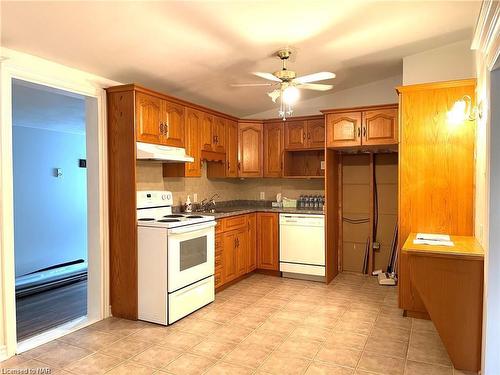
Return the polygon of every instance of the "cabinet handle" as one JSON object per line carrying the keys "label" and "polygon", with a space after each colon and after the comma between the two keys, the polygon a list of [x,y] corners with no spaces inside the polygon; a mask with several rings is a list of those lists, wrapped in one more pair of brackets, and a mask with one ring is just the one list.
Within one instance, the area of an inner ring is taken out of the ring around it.
{"label": "cabinet handle", "polygon": [[310,133],[308,133],[307,138],[309,141],[310,139]]}
{"label": "cabinet handle", "polygon": [[169,125],[167,122],[165,125],[165,134],[168,138],[169,132]]}
{"label": "cabinet handle", "polygon": [[165,124],[161,123],[159,125],[159,130],[160,134],[164,135],[162,134],[164,134],[164,125]]}
{"label": "cabinet handle", "polygon": [[303,136],[303,140],[307,139],[306,138],[306,134],[304,131]]}
{"label": "cabinet handle", "polygon": [[359,126],[357,129],[357,133],[358,133],[357,135],[358,139],[361,135],[361,130]]}
{"label": "cabinet handle", "polygon": [[230,170],[230,163],[228,160],[227,165],[227,169]]}
{"label": "cabinet handle", "polygon": [[363,136],[366,140],[366,127],[367,126],[363,127]]}
{"label": "cabinet handle", "polygon": [[238,170],[241,170],[241,162],[238,162]]}

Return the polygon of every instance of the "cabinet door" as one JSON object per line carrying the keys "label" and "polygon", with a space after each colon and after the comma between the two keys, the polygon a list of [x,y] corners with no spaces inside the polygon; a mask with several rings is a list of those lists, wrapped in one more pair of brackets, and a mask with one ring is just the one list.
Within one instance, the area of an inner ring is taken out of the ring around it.
{"label": "cabinet door", "polygon": [[385,109],[362,112],[362,145],[375,145],[398,144],[398,110],[394,108],[395,109]]}
{"label": "cabinet door", "polygon": [[337,147],[344,148],[342,147],[361,146],[361,112],[349,112],[345,113],[327,114],[327,147]]}
{"label": "cabinet door", "polygon": [[186,153],[194,158],[194,162],[189,163],[185,163],[185,177],[201,177],[201,158],[200,137],[199,139],[202,116],[202,112],[189,108],[186,111],[186,136],[185,143]]}
{"label": "cabinet door", "polygon": [[279,255],[278,232],[278,214],[274,213],[257,213],[257,268],[262,269],[274,270],[279,271]]}
{"label": "cabinet door", "polygon": [[306,148],[307,137],[306,132],[306,121],[286,121],[284,125],[284,147],[286,150],[301,149]]}
{"label": "cabinet door", "polygon": [[214,137],[213,133],[214,125],[214,116],[207,113],[203,113],[200,132],[200,139],[201,149],[207,151],[213,151]]}
{"label": "cabinet door", "polygon": [[248,249],[247,239],[248,229],[245,227],[237,232],[236,239],[236,273],[238,277],[247,273],[248,254],[247,247]]}
{"label": "cabinet door", "polygon": [[237,231],[231,231],[223,234],[222,271],[222,277],[224,284],[236,278],[237,276],[236,249]]}
{"label": "cabinet door", "polygon": [[226,125],[226,121],[224,118],[218,117],[214,117],[214,151],[218,152],[223,153],[226,151],[226,139],[225,141],[226,136],[225,131]]}
{"label": "cabinet door", "polygon": [[228,120],[226,126],[226,177],[238,177],[238,123],[235,121]]}
{"label": "cabinet door", "polygon": [[161,138],[161,143],[169,146],[178,147],[184,147],[185,129],[185,107],[165,100],[161,100],[162,108],[161,114],[162,118],[162,122],[166,123],[166,128]]}
{"label": "cabinet door", "polygon": [[325,148],[325,123],[324,119],[316,119],[314,120],[307,120],[307,148]]}
{"label": "cabinet door", "polygon": [[248,228],[247,247],[248,261],[247,268],[247,272],[250,272],[256,269],[257,265],[257,257],[256,234],[256,213],[251,214],[247,215],[248,219]]}
{"label": "cabinet door", "polygon": [[161,119],[160,115],[161,111],[161,99],[138,92],[135,95],[136,111],[136,140],[142,142],[159,144],[161,143],[160,136],[161,131],[160,130]]}
{"label": "cabinet door", "polygon": [[262,140],[263,136],[262,123],[258,122],[253,123],[239,123],[239,152],[238,156],[239,162],[238,161],[239,175],[241,177],[262,177],[262,150],[263,144]]}
{"label": "cabinet door", "polygon": [[263,160],[264,164],[263,177],[282,177],[282,163],[283,143],[282,139],[283,131],[283,126],[282,121],[275,123],[268,123],[263,126],[264,132],[264,139],[263,152],[264,156]]}

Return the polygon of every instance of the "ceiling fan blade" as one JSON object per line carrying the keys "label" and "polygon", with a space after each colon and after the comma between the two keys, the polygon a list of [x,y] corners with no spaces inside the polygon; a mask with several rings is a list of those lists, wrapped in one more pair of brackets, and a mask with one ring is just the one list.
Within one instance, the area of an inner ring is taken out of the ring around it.
{"label": "ceiling fan blade", "polygon": [[318,72],[293,79],[294,84],[295,83],[306,83],[320,81],[334,78],[336,77],[335,73],[329,72]]}
{"label": "ceiling fan blade", "polygon": [[271,83],[236,83],[234,84],[230,84],[230,86],[235,87],[251,87],[266,86],[266,87],[274,85]]}
{"label": "ceiling fan blade", "polygon": [[271,73],[263,72],[254,72],[251,74],[253,74],[264,79],[265,79],[277,82],[281,82],[282,81]]}
{"label": "ceiling fan blade", "polygon": [[307,83],[309,84],[302,84],[295,86],[300,89],[304,89],[320,91],[327,91],[333,88],[333,85],[321,84]]}

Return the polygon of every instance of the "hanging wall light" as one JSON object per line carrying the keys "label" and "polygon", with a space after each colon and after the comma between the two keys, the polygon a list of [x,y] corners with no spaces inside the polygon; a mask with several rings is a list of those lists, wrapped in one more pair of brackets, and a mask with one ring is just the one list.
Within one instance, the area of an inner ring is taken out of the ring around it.
{"label": "hanging wall light", "polygon": [[453,106],[451,110],[447,112],[447,119],[449,124],[455,125],[460,124],[467,120],[468,121],[474,121],[482,117],[482,108],[481,103],[477,106],[473,105],[471,96],[464,95],[461,100],[456,101]]}

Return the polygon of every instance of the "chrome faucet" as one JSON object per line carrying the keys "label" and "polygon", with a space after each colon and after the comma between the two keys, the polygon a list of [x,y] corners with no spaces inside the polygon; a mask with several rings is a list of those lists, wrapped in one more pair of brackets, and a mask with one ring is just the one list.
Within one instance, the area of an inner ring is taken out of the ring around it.
{"label": "chrome faucet", "polygon": [[219,194],[215,193],[212,197],[208,199],[204,199],[200,202],[199,211],[214,212],[215,212],[216,208],[216,203],[215,199],[218,198],[220,198]]}

